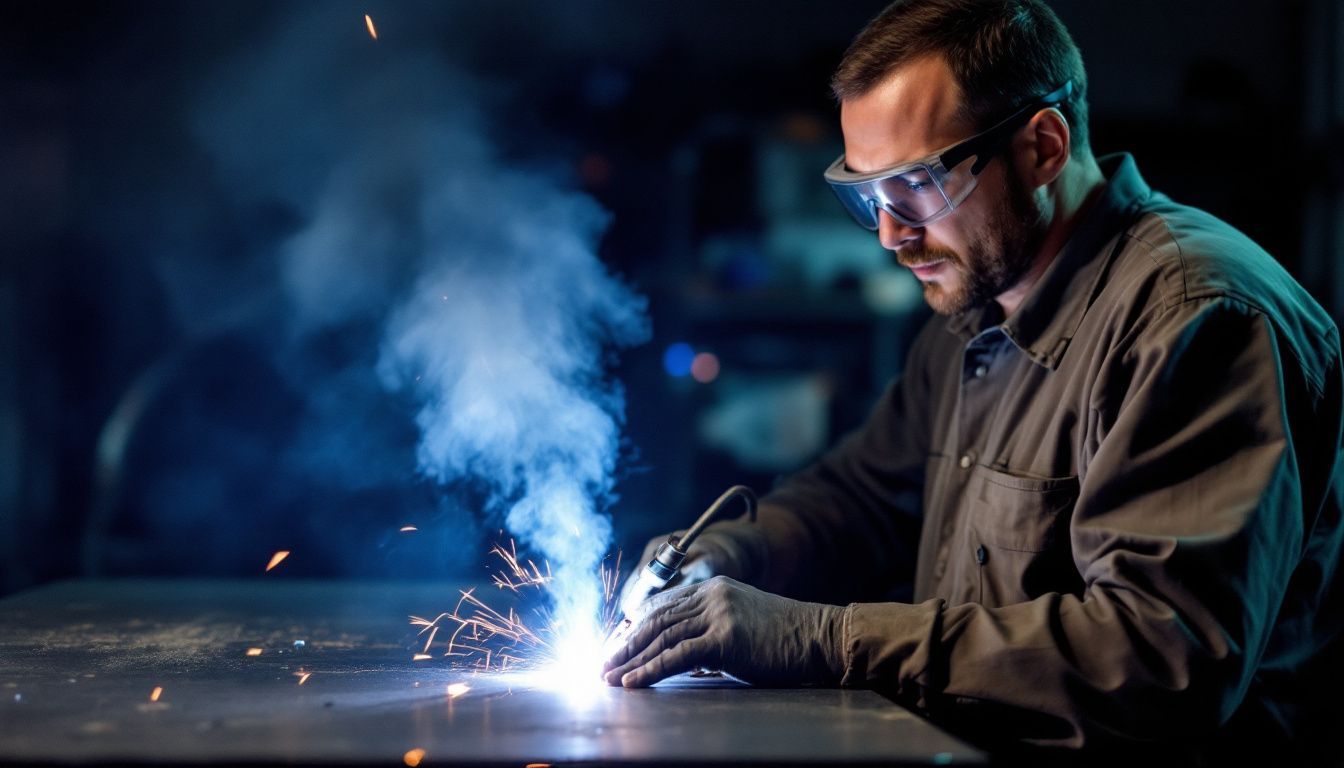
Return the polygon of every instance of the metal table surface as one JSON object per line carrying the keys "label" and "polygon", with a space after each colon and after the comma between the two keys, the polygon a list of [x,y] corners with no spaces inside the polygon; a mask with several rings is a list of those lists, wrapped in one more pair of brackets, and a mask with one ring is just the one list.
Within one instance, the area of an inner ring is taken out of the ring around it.
{"label": "metal table surface", "polygon": [[[457,585],[274,580],[208,581],[66,581],[0,600],[0,763],[171,763],[410,764],[423,751],[423,764],[626,763],[788,763],[975,764],[985,756],[873,692],[835,689],[761,689],[682,676],[641,691],[596,686],[585,700],[517,683],[513,675],[456,671],[438,660],[413,662],[414,631],[407,614],[432,615],[455,604]],[[470,690],[450,697],[447,686],[460,683]]]}

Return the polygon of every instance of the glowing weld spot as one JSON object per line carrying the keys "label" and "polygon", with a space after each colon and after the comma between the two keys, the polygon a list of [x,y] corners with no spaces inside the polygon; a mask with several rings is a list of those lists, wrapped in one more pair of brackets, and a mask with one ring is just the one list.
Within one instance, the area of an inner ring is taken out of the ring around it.
{"label": "glowing weld spot", "polygon": [[246,649],[246,655],[250,657],[254,657],[259,656],[263,653],[263,649],[258,647],[255,647]]}
{"label": "glowing weld spot", "polygon": [[446,689],[447,695],[451,698],[457,698],[469,692],[470,688],[466,683],[455,683],[453,684],[449,684]]}
{"label": "glowing weld spot", "polygon": [[426,750],[419,748],[415,748],[406,752],[403,757],[403,762],[408,766],[414,768],[420,764],[426,754]]}
{"label": "glowing weld spot", "polygon": [[432,654],[422,653],[418,653],[413,656],[413,661],[419,661],[428,660],[432,658]]}
{"label": "glowing weld spot", "polygon": [[407,525],[400,528],[400,532],[413,532],[418,531],[418,527],[411,525]]}

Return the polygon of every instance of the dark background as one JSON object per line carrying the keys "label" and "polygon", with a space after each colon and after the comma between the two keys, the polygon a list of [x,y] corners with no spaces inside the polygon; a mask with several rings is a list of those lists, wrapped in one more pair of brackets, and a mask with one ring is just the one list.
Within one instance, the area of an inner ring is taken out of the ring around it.
{"label": "dark background", "polygon": [[[236,177],[202,146],[198,107],[229,62],[245,60],[277,26],[319,16],[358,36],[367,11],[379,25],[378,47],[416,44],[478,79],[489,132],[504,157],[554,166],[614,214],[600,257],[650,299],[653,340],[620,356],[629,423],[612,513],[619,545],[638,552],[647,536],[685,525],[726,485],[744,481],[762,490],[858,422],[886,379],[898,372],[905,344],[923,316],[916,286],[840,212],[819,177],[841,146],[826,82],[848,41],[883,2],[532,2],[450,3],[5,3],[0,38],[0,594],[64,576],[109,574],[255,575],[277,548],[295,552],[277,576],[425,577],[477,575],[496,523],[444,505],[445,491],[415,469],[416,431],[405,405],[371,384],[378,323],[350,322],[309,338],[278,365],[276,338],[264,323],[231,322],[241,284],[265,283],[255,269],[304,221],[292,205],[236,194]],[[1223,217],[1261,242],[1339,319],[1344,310],[1342,173],[1344,136],[1344,10],[1332,0],[1054,1],[1089,67],[1094,151],[1132,151],[1151,186]],[[717,357],[718,376],[701,384],[664,356],[677,342]],[[292,377],[297,364],[311,382],[348,381],[317,419],[314,393]],[[304,118],[272,103],[263,118],[283,123]],[[401,81],[388,81],[385,98],[395,104]],[[207,314],[217,320],[204,331],[191,320]],[[378,52],[353,66],[376,68]]]}

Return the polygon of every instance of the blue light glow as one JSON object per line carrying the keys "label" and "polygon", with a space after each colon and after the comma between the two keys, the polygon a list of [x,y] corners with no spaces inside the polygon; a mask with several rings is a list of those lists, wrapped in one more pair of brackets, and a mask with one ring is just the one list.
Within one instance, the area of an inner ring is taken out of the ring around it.
{"label": "blue light glow", "polygon": [[663,357],[663,365],[668,374],[675,377],[684,377],[690,374],[693,361],[695,357],[695,351],[689,344],[678,342],[668,346]]}

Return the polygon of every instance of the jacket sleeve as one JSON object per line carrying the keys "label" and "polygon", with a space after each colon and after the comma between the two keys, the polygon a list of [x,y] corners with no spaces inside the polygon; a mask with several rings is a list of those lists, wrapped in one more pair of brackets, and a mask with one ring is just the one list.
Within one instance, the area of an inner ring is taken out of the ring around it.
{"label": "jacket sleeve", "polygon": [[1137,740],[1184,738],[1211,731],[1230,717],[1246,693],[1331,478],[1311,468],[1336,455],[1340,432],[1338,338],[1327,372],[1307,373],[1264,314],[1234,299],[1206,297],[1165,308],[1113,353],[1091,396],[1095,429],[1068,531],[1075,565],[1084,585],[1081,595],[1050,593],[1031,601],[997,608],[932,600],[919,604],[853,604],[845,611],[846,684],[878,687],[954,726],[961,724],[1031,743],[1072,747]]}
{"label": "jacket sleeve", "polygon": [[800,599],[842,603],[857,599],[882,600],[892,585],[911,584],[919,538],[925,465],[930,437],[928,351],[937,334],[937,318],[928,323],[911,346],[903,373],[890,384],[863,425],[809,467],[792,476],[760,501],[757,529],[759,536],[751,582],[769,591]]}

